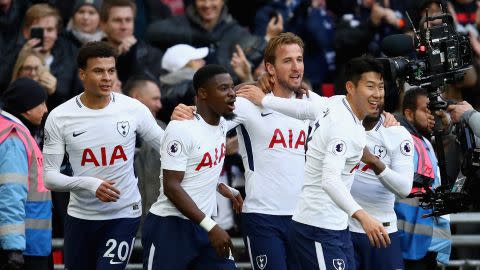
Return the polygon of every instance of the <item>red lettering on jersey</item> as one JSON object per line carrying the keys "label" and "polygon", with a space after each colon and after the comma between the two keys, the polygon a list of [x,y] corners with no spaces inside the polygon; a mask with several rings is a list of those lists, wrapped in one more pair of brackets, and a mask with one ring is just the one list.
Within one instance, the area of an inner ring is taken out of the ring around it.
{"label": "red lettering on jersey", "polygon": [[[83,152],[82,156],[81,165],[81,166],[85,166],[87,162],[91,162],[96,167],[100,166],[96,156],[90,148],[86,148]],[[127,162],[127,158],[122,146],[121,145],[117,145],[114,149],[111,156],[110,160],[109,165],[113,165],[117,159],[122,159]],[[100,148],[101,160],[101,166],[107,166],[107,157],[106,153],[107,151],[106,147],[102,147]]]}
{"label": "red lettering on jersey", "polygon": [[206,152],[203,157],[202,160],[197,166],[195,170],[198,171],[203,167],[207,167],[211,168],[212,166],[212,160],[211,156],[209,152]]}
{"label": "red lettering on jersey", "polygon": [[352,173],[360,167],[360,163],[356,163],[358,164],[354,166],[350,172],[351,173]]}
{"label": "red lettering on jersey", "polygon": [[217,164],[218,158],[218,150],[219,149],[215,148],[215,157],[214,166],[218,165]]}
{"label": "red lettering on jersey", "polygon": [[[226,147],[224,143],[222,143],[220,147],[220,150],[217,148],[214,149],[215,155],[214,154],[215,159],[212,163],[212,157],[209,152],[206,152],[203,157],[202,160],[197,166],[195,170],[198,171],[203,167],[207,167],[212,168],[212,166],[215,166],[221,163],[224,158],[226,154]],[[220,156],[218,153],[220,152]]]}
{"label": "red lettering on jersey", "polygon": [[101,147],[101,154],[102,162],[102,166],[106,166],[107,165],[106,154],[106,149],[105,147]]}
{"label": "red lettering on jersey", "polygon": [[280,144],[285,148],[287,148],[287,146],[283,135],[280,129],[275,129],[274,134],[269,145],[269,148],[273,148],[275,144]]}
{"label": "red lettering on jersey", "polygon": [[304,130],[301,130],[298,137],[296,142],[295,145],[295,149],[299,149],[298,148],[300,145],[305,146],[306,140],[306,135]]}
{"label": "red lettering on jersey", "polygon": [[293,133],[291,129],[289,129],[289,148],[293,148],[292,147]]}
{"label": "red lettering on jersey", "polygon": [[219,162],[217,163],[221,163],[226,154],[226,147],[224,143],[222,143],[220,153]]}
{"label": "red lettering on jersey", "polygon": [[[100,165],[99,164],[92,150],[88,148],[83,151],[81,166],[86,166],[84,165],[88,162],[92,162],[96,167]],[[86,156],[88,155],[89,157]]]}
{"label": "red lettering on jersey", "polygon": [[[295,143],[295,146],[293,146],[293,133],[292,129],[288,129],[288,148],[293,148],[293,147],[298,150],[299,146],[304,146],[306,142],[306,135],[304,130],[300,130],[298,137]],[[276,129],[269,145],[269,148],[273,148],[276,144],[280,144],[285,148],[287,148],[287,144],[285,140],[284,136],[280,129]]]}
{"label": "red lettering on jersey", "polygon": [[[127,158],[125,154],[122,146],[121,145],[117,145],[114,149],[111,157],[109,165],[113,165],[116,159],[124,159],[122,160],[127,161]],[[117,153],[118,151],[118,155]]]}

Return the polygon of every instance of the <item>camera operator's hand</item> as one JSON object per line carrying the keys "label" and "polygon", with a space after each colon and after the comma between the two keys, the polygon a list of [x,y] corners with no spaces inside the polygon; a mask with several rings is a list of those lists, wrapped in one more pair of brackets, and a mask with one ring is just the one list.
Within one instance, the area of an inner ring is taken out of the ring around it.
{"label": "camera operator's hand", "polygon": [[473,107],[467,102],[465,100],[454,105],[450,105],[448,106],[447,111],[449,112],[452,119],[453,123],[457,123],[460,122],[462,116],[466,111],[473,110]]}
{"label": "camera operator's hand", "polygon": [[433,129],[435,125],[435,119],[433,115],[429,109],[426,109],[427,126],[427,128],[429,132],[433,131]]}
{"label": "camera operator's hand", "polygon": [[446,134],[450,133],[451,123],[452,122],[449,116],[445,111],[441,110],[440,111],[436,111],[436,115],[441,119],[442,129]]}

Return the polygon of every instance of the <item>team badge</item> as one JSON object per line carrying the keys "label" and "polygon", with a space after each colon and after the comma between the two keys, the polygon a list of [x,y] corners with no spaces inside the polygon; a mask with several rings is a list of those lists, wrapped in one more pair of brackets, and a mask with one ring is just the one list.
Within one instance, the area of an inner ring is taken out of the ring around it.
{"label": "team badge", "polygon": [[333,143],[332,148],[332,153],[340,156],[345,154],[347,149],[346,143],[342,140],[337,140]]}
{"label": "team badge", "polygon": [[345,263],[343,259],[333,259],[333,265],[336,270],[345,270],[346,268]]}
{"label": "team badge", "polygon": [[128,135],[129,131],[129,122],[127,121],[123,121],[121,122],[117,122],[117,131],[124,137],[126,137]]}
{"label": "team badge", "polygon": [[374,148],[374,152],[373,154],[378,157],[380,158],[384,158],[385,157],[387,153],[387,149],[383,146],[375,145]]}
{"label": "team badge", "polygon": [[267,256],[265,255],[260,255],[256,257],[256,263],[259,269],[263,270],[266,267],[267,263]]}
{"label": "team badge", "polygon": [[178,141],[174,140],[169,143],[168,142],[167,148],[167,152],[170,156],[175,157],[179,155],[182,151],[182,144]]}
{"label": "team badge", "polygon": [[411,148],[413,147],[410,141],[406,140],[404,140],[400,145],[400,150],[403,155],[407,156],[411,156],[412,154],[413,149]]}

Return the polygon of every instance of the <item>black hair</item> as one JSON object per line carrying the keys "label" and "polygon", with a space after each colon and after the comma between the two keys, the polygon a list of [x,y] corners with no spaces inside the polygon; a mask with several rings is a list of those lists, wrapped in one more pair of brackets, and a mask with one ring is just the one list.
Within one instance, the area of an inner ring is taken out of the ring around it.
{"label": "black hair", "polygon": [[80,69],[86,69],[88,59],[100,57],[101,58],[105,58],[114,57],[116,61],[117,56],[113,47],[106,42],[98,41],[93,42],[89,42],[82,46],[79,51],[77,57],[77,64]]}
{"label": "black hair", "polygon": [[131,96],[133,89],[135,89],[140,88],[145,86],[147,82],[151,82],[157,85],[158,86],[159,85],[158,81],[153,78],[152,77],[145,74],[135,74],[128,79],[123,88],[122,91],[125,95]]}
{"label": "black hair", "polygon": [[413,111],[417,110],[417,103],[418,97],[422,96],[426,96],[428,97],[427,91],[424,89],[419,87],[415,87],[406,91],[402,104],[402,115],[404,111],[404,110],[409,109]]}
{"label": "black hair", "polygon": [[227,69],[222,66],[218,65],[211,64],[205,66],[201,68],[197,71],[196,72],[193,77],[193,86],[196,92],[202,87],[212,78],[217,75],[222,74],[229,74],[227,70]]}
{"label": "black hair", "polygon": [[383,68],[382,64],[379,60],[374,58],[371,56],[364,55],[364,56],[357,57],[350,60],[345,64],[344,69],[345,81],[352,81],[356,86],[363,73],[372,72],[380,73],[383,78]]}

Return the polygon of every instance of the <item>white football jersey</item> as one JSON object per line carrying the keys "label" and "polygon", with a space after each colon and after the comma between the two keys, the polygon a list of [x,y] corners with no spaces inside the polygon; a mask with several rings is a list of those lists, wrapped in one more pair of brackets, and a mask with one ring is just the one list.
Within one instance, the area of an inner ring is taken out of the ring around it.
{"label": "white football jersey", "polygon": [[[410,174],[413,172],[413,158],[414,146],[411,135],[404,127],[398,126],[393,126],[386,129],[383,125],[383,116],[374,128],[366,132],[367,146],[371,153],[378,157],[383,163],[387,167],[398,173],[403,174],[404,178],[403,180],[405,185],[410,186],[413,179]],[[351,189],[351,194],[359,205],[368,213],[383,224],[388,233],[392,233],[397,231],[396,221],[397,219],[394,209],[395,195],[381,183],[377,174],[364,163],[360,161],[360,165],[354,176],[354,182]],[[349,227],[350,231],[360,233],[365,233],[362,226],[356,219],[349,218]]]}
{"label": "white football jersey", "polygon": [[71,189],[68,214],[74,217],[90,220],[105,220],[118,218],[137,217],[141,215],[141,200],[133,167],[136,135],[140,135],[145,141],[160,140],[163,136],[163,131],[157,124],[148,108],[137,100],[118,93],[112,93],[110,103],[103,109],[94,110],[83,105],[80,99],[81,94],[71,99],[52,110],[47,119],[45,127],[45,142],[43,150],[45,154],[63,155],[66,151],[75,176],[89,176],[104,180],[116,181],[114,185],[121,193],[120,198],[115,202],[105,203],[96,198],[91,192],[83,189]]}
{"label": "white football jersey", "polygon": [[[365,144],[365,131],[360,120],[354,114],[345,97],[332,99],[328,104],[328,108],[317,120],[307,146],[305,169],[305,179],[299,202],[296,207],[293,217],[294,221],[321,228],[335,230],[342,230],[347,228],[348,222],[348,214],[338,206],[324,188],[328,181],[338,183],[343,189],[340,200],[349,200],[350,205],[356,205],[349,192],[353,181],[354,172],[361,158]],[[358,206],[353,208],[359,210]]]}
{"label": "white football jersey", "polygon": [[309,121],[296,119],[272,110],[260,107],[243,98],[238,97],[235,103],[235,113],[237,117],[229,123],[229,128],[237,126],[237,131],[239,143],[239,151],[242,157],[245,169],[246,185],[246,196],[243,206],[243,212],[250,213],[257,213],[273,215],[291,215],[298,200],[303,182],[305,157],[305,146]]}
{"label": "white football jersey", "polygon": [[[210,217],[216,215],[217,206],[216,201],[216,188],[223,165],[226,152],[225,144],[227,128],[224,119],[221,118],[219,125],[214,126],[205,122],[201,116],[197,114],[193,120],[177,121],[171,121],[165,131],[165,135],[161,150],[161,156],[162,170],[160,178],[163,182],[163,170],[181,171],[185,172],[181,185],[197,206],[205,215]],[[182,218],[186,218],[164,194],[163,183],[160,189],[160,194],[158,200],[151,207],[150,212],[159,216],[177,216]]]}

